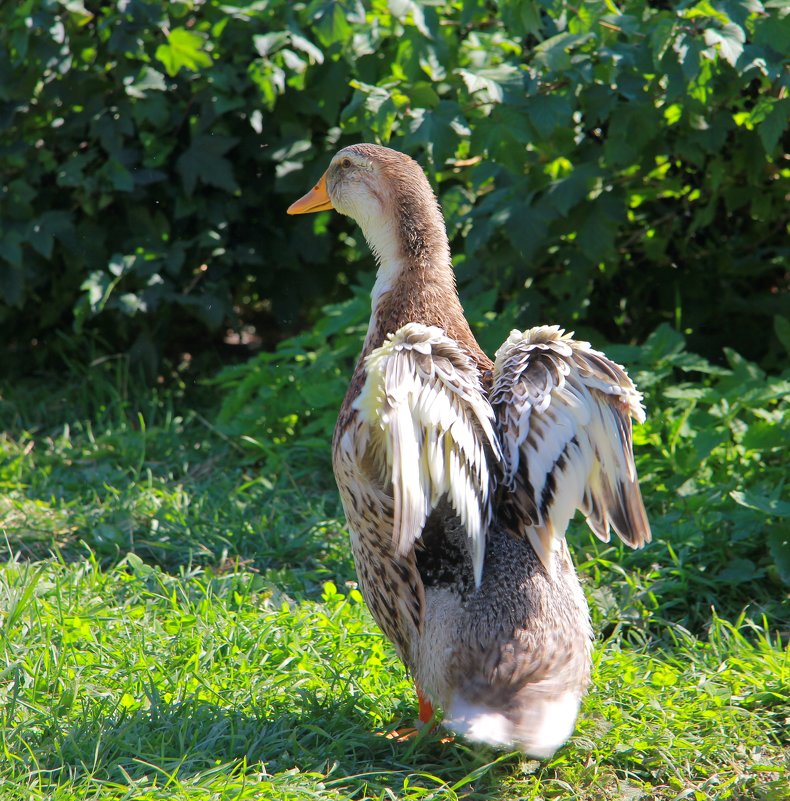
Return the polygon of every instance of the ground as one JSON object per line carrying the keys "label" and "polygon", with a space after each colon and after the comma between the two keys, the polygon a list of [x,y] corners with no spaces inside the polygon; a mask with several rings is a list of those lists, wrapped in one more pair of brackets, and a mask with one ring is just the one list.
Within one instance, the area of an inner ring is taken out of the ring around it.
{"label": "ground", "polygon": [[[0,440],[0,517],[6,549],[0,572],[0,743],[0,798],[7,799],[485,799],[790,799],[790,661],[787,592],[759,542],[768,520],[713,487],[725,470],[751,475],[729,443],[715,465],[711,456],[694,476],[673,477],[688,437],[651,446],[660,429],[646,429],[636,439],[655,541],[641,553],[595,541],[578,520],[569,536],[593,613],[596,634],[594,681],[570,743],[545,764],[441,738],[441,729],[400,744],[380,735],[416,716],[416,702],[403,667],[367,612],[355,585],[346,535],[325,452],[293,444],[275,469],[214,424],[211,406],[171,387],[132,393],[112,368],[18,383],[0,393],[0,415],[5,433]],[[755,480],[762,487],[783,468],[767,449]],[[661,424],[670,430],[685,413],[667,403]]]}

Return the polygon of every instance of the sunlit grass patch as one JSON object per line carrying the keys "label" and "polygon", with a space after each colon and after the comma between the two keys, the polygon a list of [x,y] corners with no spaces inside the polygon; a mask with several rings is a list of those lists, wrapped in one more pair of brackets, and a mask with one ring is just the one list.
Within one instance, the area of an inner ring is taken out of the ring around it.
{"label": "sunlit grass patch", "polygon": [[738,628],[715,618],[705,640],[669,629],[665,647],[646,651],[617,636],[598,646],[594,687],[586,700],[573,742],[544,766],[458,743],[443,744],[430,732],[412,744],[398,745],[379,735],[415,714],[410,683],[354,589],[326,583],[320,598],[297,601],[248,571],[218,575],[200,568],[171,575],[131,557],[106,571],[92,558],[70,564],[6,564],[2,579],[4,622],[2,745],[9,760],[5,770],[45,797],[68,785],[77,793],[100,792],[104,798],[123,798],[130,789],[168,791],[175,798],[189,798],[193,788],[237,788],[240,779],[275,798],[387,797],[385,788],[393,788],[398,797],[561,797],[569,784],[582,799],[627,786],[654,797],[671,798],[688,789],[712,798],[756,790],[765,781],[778,788],[786,777],[789,654],[752,623]]}
{"label": "sunlit grass patch", "polygon": [[[782,382],[752,377],[756,400],[720,416],[722,397],[736,389],[721,385],[689,414],[685,400],[669,400],[640,434],[639,463],[655,542],[639,552],[594,540],[578,522],[569,537],[597,631],[594,680],[570,743],[544,764],[458,742],[440,743],[441,729],[400,744],[381,735],[415,718],[416,705],[409,677],[359,598],[347,538],[326,462],[327,432],[291,442],[272,464],[213,425],[211,416],[188,408],[178,393],[147,393],[140,400],[96,401],[115,397],[111,386],[82,384],[45,397],[34,387],[16,387],[0,404],[5,433],[0,439],[0,522],[4,552],[0,582],[0,797],[15,801],[156,799],[481,799],[662,799],[784,801],[790,798],[790,670],[788,594],[767,538],[785,519],[769,493],[785,481],[783,456],[762,427],[787,401],[768,398]],[[666,365],[650,391],[654,409],[672,373]],[[700,462],[697,450],[715,438],[716,444]]]}

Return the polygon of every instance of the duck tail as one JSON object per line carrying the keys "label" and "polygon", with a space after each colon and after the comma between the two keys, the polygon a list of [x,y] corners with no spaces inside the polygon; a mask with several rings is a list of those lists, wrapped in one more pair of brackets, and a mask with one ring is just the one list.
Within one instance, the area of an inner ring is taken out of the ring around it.
{"label": "duck tail", "polygon": [[[580,705],[579,694],[567,692],[559,695],[535,693],[526,706],[520,703],[511,709],[497,709],[478,703],[473,703],[460,696],[456,696],[447,709],[443,724],[452,731],[470,740],[499,748],[511,748],[520,750],[534,759],[548,759],[563,745],[573,732]],[[519,697],[519,701],[527,700]]]}

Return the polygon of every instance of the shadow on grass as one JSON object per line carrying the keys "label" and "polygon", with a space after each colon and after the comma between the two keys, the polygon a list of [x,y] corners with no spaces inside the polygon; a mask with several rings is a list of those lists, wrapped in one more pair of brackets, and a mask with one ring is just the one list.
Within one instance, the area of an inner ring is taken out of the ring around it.
{"label": "shadow on grass", "polygon": [[[160,704],[154,708],[85,719],[71,729],[44,738],[50,745],[37,744],[37,774],[45,782],[134,782],[156,774],[184,781],[213,770],[249,770],[271,776],[296,771],[354,795],[401,786],[407,777],[412,786],[424,781],[426,787],[481,778],[486,787],[497,781],[501,771],[480,770],[494,762],[511,762],[519,757],[507,757],[484,748],[473,751],[462,743],[443,743],[441,730],[424,732],[409,742],[398,742],[373,729],[371,719],[349,699],[327,701],[305,693],[303,711],[273,716],[229,708],[203,701],[189,701],[174,705]],[[407,715],[415,710],[403,708]]]}
{"label": "shadow on grass", "polygon": [[[94,558],[103,570],[111,570],[133,553],[151,566],[172,574],[199,566],[217,575],[243,570],[254,573],[296,597],[319,597],[324,581],[344,582],[355,577],[347,535],[339,521],[340,509],[336,491],[315,493],[299,487],[270,486],[253,477],[244,482],[228,468],[219,478],[193,477],[181,480],[171,496],[161,491],[151,502],[127,482],[123,490],[100,497],[98,489],[89,487],[91,498],[76,498],[67,503],[43,503],[41,490],[26,488],[23,497],[0,499],[0,517],[3,521],[0,562],[21,561],[30,563],[54,559],[67,565]],[[186,515],[178,505],[187,507]]]}
{"label": "shadow on grass", "polygon": [[213,410],[196,411],[185,398],[171,392],[142,391],[130,399],[111,381],[103,383],[92,373],[68,377],[43,393],[40,384],[0,391],[0,429],[7,432],[0,440],[0,483],[6,488],[0,501],[0,561],[57,559],[67,563],[82,561],[88,553],[105,569],[111,568],[131,552],[171,573],[185,566],[204,565],[223,571],[234,559],[260,572],[292,570],[320,574],[323,566],[336,561],[335,575],[349,575],[350,558],[346,535],[339,527],[340,505],[331,474],[329,440],[319,449],[290,447],[275,470],[254,448],[244,448],[212,424]]}

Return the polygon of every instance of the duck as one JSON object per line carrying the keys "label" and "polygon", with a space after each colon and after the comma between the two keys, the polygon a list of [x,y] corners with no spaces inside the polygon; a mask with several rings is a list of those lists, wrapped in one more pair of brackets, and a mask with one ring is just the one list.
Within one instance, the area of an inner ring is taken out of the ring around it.
{"label": "duck", "polygon": [[623,367],[555,324],[513,331],[490,360],[476,341],[459,299],[442,209],[421,166],[408,155],[377,144],[360,143],[339,149],[316,185],[287,209],[293,215],[335,210],[358,224],[377,263],[369,323],[361,352],[339,412],[332,443],[333,468],[346,519],[360,590],[378,626],[392,643],[416,685],[419,722],[436,724],[442,709],[442,724],[455,736],[540,759],[550,758],[570,737],[591,679],[593,636],[588,606],[564,534],[578,509],[595,535],[607,543],[612,528],[626,544],[637,549],[652,539],[633,456],[632,422],[646,419],[641,396]]}

